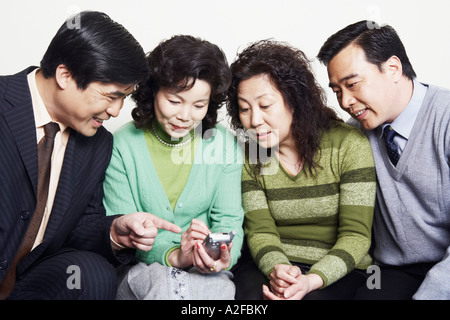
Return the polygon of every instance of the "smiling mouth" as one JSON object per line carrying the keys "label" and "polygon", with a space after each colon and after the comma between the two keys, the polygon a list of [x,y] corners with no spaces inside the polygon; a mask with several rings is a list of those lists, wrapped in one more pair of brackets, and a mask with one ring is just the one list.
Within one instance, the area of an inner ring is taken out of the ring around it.
{"label": "smiling mouth", "polygon": [[364,109],[363,109],[355,113],[353,113],[353,115],[356,119],[357,118],[364,114],[366,110],[369,110],[366,108]]}
{"label": "smiling mouth", "polygon": [[188,127],[183,127],[172,124],[173,129],[177,131],[182,131],[188,129]]}
{"label": "smiling mouth", "polygon": [[102,119],[97,118],[93,118],[95,126],[99,127],[102,126],[104,120]]}
{"label": "smiling mouth", "polygon": [[271,132],[272,131],[267,131],[269,132],[264,132],[256,133],[256,136],[258,140],[268,140],[266,139],[270,136]]}

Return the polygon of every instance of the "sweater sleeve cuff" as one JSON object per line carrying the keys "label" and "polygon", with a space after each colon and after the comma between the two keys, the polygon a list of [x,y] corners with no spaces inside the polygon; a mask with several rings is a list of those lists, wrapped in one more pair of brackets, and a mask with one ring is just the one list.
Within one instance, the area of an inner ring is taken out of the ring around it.
{"label": "sweater sleeve cuff", "polygon": [[315,274],[321,277],[323,281],[323,285],[318,289],[322,289],[328,286],[329,284],[328,278],[326,277],[324,273],[320,271],[315,269],[312,269],[305,274]]}
{"label": "sweater sleeve cuff", "polygon": [[173,247],[168,250],[167,251],[165,255],[165,259],[164,259],[166,267],[167,266],[171,267],[173,266],[169,263],[169,259],[168,258],[171,253],[176,250],[180,248],[180,246],[177,246]]}

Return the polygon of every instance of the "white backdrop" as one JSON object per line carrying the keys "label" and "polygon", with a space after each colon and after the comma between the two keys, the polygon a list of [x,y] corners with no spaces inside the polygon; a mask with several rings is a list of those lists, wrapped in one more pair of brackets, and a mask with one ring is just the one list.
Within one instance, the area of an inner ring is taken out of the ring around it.
{"label": "white backdrop", "polygon": [[[236,53],[251,42],[271,38],[288,42],[304,51],[312,60],[314,71],[319,82],[328,94],[328,104],[337,110],[346,119],[347,115],[342,113],[328,85],[326,69],[315,58],[323,42],[333,33],[351,23],[365,19],[371,19],[383,24],[389,24],[396,29],[405,46],[410,59],[420,81],[450,88],[450,41],[448,21],[450,14],[450,0],[342,0],[338,1],[328,0],[228,0],[224,1],[216,0],[78,0],[65,1],[57,0],[15,0],[1,6],[0,17],[0,75],[16,73],[31,65],[38,65],[51,39],[67,17],[82,10],[96,10],[105,12],[114,20],[124,25],[136,38],[141,44],[146,52],[150,51],[162,40],[177,34],[189,34],[206,39],[220,46],[225,52],[230,63],[234,60]],[[130,112],[134,106],[131,100],[127,99],[119,117],[105,122],[105,127],[113,132],[123,124],[131,120]],[[228,121],[225,110],[221,110],[220,119],[225,125]]]}

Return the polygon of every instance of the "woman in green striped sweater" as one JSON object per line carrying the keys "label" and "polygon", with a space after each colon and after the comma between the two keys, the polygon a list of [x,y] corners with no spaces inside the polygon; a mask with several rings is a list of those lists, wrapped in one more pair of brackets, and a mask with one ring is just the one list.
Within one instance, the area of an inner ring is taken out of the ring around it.
{"label": "woman in green striped sweater", "polygon": [[363,271],[372,263],[368,252],[371,242],[371,228],[374,208],[376,179],[373,159],[369,143],[366,138],[359,130],[344,124],[326,104],[323,91],[316,81],[304,53],[286,44],[273,41],[262,41],[251,45],[238,55],[237,59],[231,66],[233,77],[229,95],[228,111],[235,129],[244,128],[249,139],[246,145],[246,158],[242,179],[243,205],[245,213],[245,232],[249,249],[258,269],[243,262],[235,271],[236,299],[307,299],[350,299],[357,288],[365,284],[367,274]]}

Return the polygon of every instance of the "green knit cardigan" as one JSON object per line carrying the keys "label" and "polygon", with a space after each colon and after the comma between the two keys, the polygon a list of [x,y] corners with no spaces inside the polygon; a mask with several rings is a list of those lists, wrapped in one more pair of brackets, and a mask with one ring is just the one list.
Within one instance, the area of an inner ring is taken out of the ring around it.
{"label": "green knit cardigan", "polygon": [[[106,173],[104,184],[104,205],[108,215],[117,214],[125,214],[139,211],[152,213],[181,227],[184,232],[189,226],[193,218],[199,219],[205,222],[212,232],[225,232],[236,231],[231,252],[231,267],[236,263],[240,255],[243,239],[243,212],[241,198],[241,180],[243,159],[241,150],[236,141],[235,137],[223,127],[219,125],[215,127],[213,136],[208,139],[197,138],[199,142],[190,173],[185,186],[173,210],[161,184],[151,158],[144,135],[144,131],[135,128],[134,124],[130,122],[118,130],[114,135],[114,144],[112,158]],[[180,246],[181,233],[177,234],[160,229],[152,249],[148,252],[138,250],[136,256],[137,260],[150,264],[154,262],[158,262],[163,265],[167,265],[166,256],[173,250]]]}

